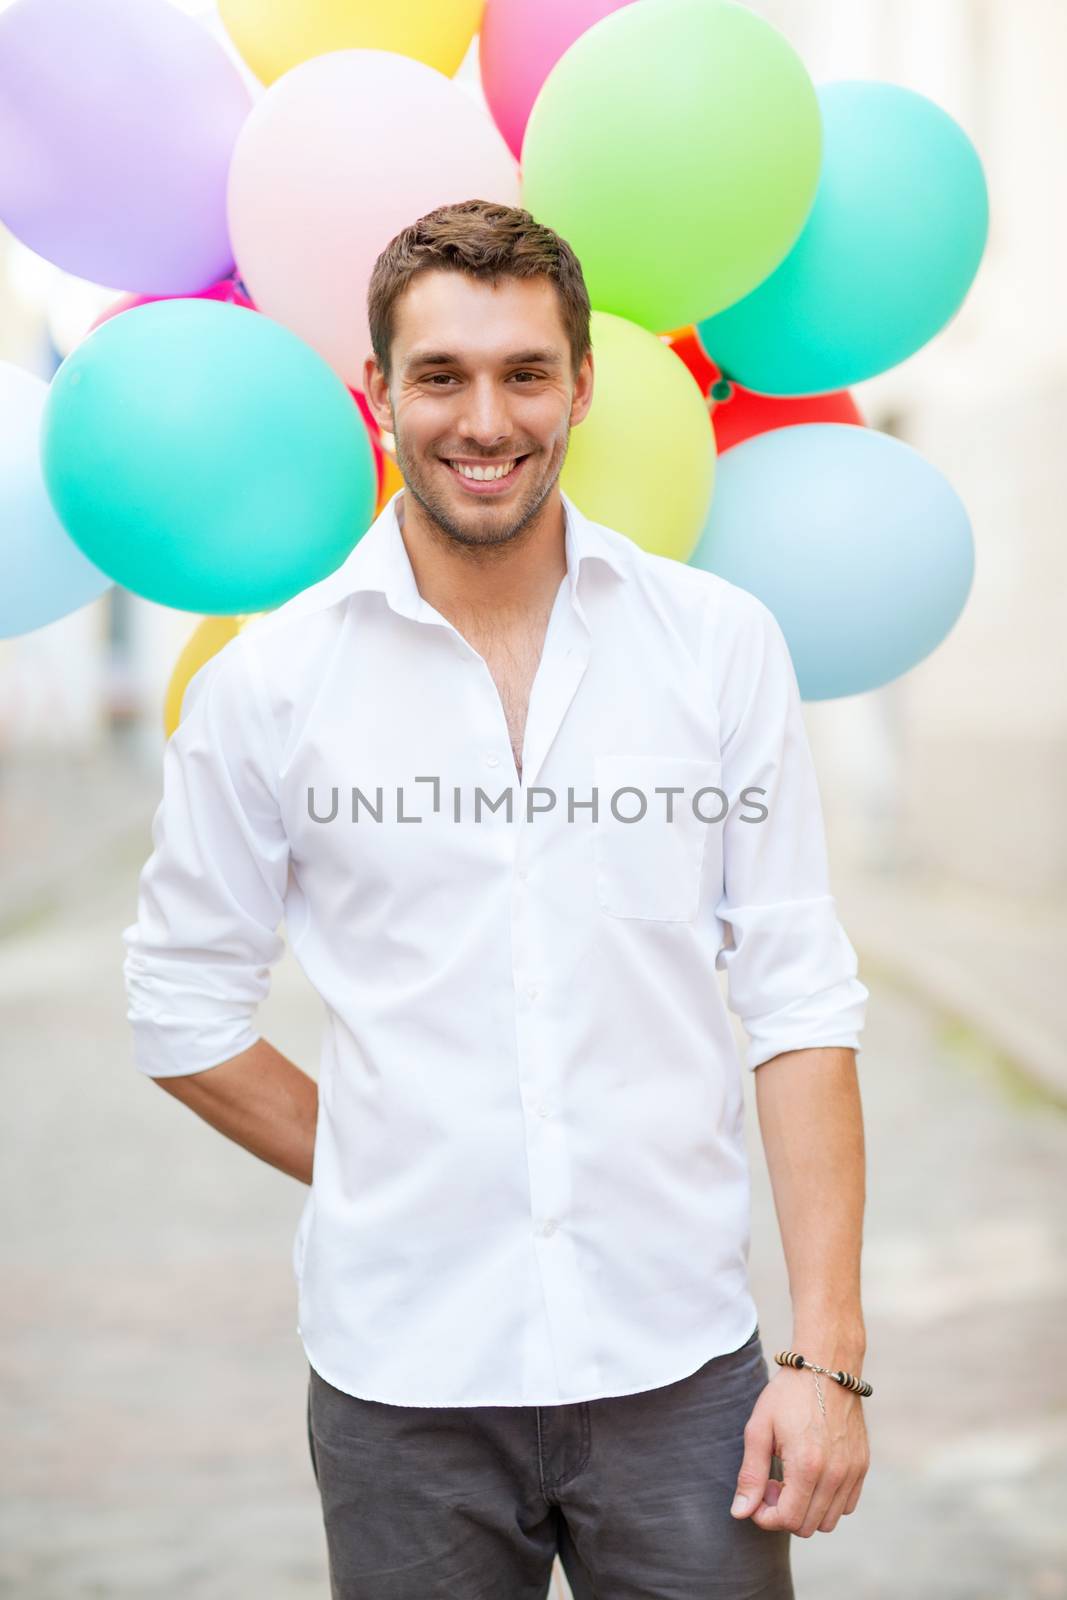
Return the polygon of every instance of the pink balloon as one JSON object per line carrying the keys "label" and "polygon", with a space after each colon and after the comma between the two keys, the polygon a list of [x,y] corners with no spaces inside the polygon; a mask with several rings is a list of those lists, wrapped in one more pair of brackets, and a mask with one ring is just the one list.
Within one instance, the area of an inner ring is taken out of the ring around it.
{"label": "pink balloon", "polygon": [[548,74],[570,45],[596,22],[634,0],[487,0],[479,41],[479,62],[483,89],[495,121],[515,157],[519,158],[528,117],[535,99]]}
{"label": "pink balloon", "polygon": [[91,324],[87,331],[90,332],[112,317],[124,311],[162,299],[175,298],[195,298],[215,300],[248,308],[255,309],[251,300],[243,290],[239,282],[230,276],[195,294],[174,296],[141,295],[126,293],[106,308]]}
{"label": "pink balloon", "polygon": [[268,87],[251,112],[237,140],[230,171],[229,226],[238,270],[259,310],[295,331],[327,360],[351,388],[363,389],[363,361],[371,352],[365,299],[375,259],[398,232],[439,205],[474,198],[519,205],[518,170],[501,136],[475,97],[431,66],[390,51],[355,49],[331,52],[296,65]]}

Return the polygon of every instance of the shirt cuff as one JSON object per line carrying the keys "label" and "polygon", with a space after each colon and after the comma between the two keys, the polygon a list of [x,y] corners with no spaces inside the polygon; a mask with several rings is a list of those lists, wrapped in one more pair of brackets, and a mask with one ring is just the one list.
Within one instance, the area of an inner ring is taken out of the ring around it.
{"label": "shirt cuff", "polygon": [[161,999],[158,970],[154,965],[140,972],[134,955],[127,956],[124,969],[130,1004],[127,1017],[132,1033],[134,1066],[145,1075],[159,1078],[189,1075],[216,1066],[247,1049],[262,1037],[253,1022],[255,1007],[244,1007],[228,1016],[220,1014],[220,1000],[216,995],[193,993],[188,987],[174,988],[171,995],[178,1009],[169,1015],[165,998]]}
{"label": "shirt cuff", "polygon": [[741,1021],[748,1039],[746,1058],[750,1070],[784,1051],[823,1046],[837,1046],[859,1050],[870,990],[858,979],[858,958],[837,916],[834,897],[827,895],[807,900],[777,902],[769,905],[730,907],[729,914],[733,945],[721,949],[715,966],[726,971],[730,1004]]}

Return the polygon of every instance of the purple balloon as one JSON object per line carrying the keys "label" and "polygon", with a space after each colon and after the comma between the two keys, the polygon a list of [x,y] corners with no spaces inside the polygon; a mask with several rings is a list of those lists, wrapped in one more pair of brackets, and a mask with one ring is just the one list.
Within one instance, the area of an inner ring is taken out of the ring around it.
{"label": "purple balloon", "polygon": [[0,218],[23,243],[63,269],[106,286],[147,294],[174,295],[196,292],[230,273],[234,266],[226,218],[226,185],[233,144],[252,103],[245,84],[219,42],[199,24],[164,0],[18,0],[0,13]]}

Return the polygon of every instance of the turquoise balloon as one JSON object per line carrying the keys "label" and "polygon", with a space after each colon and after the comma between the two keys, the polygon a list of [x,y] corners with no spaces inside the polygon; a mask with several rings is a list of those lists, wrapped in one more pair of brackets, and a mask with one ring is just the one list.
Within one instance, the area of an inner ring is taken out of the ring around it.
{"label": "turquoise balloon", "polygon": [[41,427],[42,465],[47,491],[68,534],[92,562],[128,589],[179,610],[225,614],[271,609],[337,568],[372,522],[376,503],[376,475],[370,439],[358,408],[340,376],[296,334],[253,310],[212,301],[175,299],[133,308],[101,325],[68,356],[53,379]]}
{"label": "turquoise balloon", "polygon": [[794,425],[750,438],[721,456],[713,504],[690,565],[715,573],[757,596],[773,611],[789,644],[803,699],[822,700],[861,693],[891,682],[929,655],[946,636],[961,613],[974,577],[972,530],[963,503],[945,478],[913,448],[888,435],[842,423]]}
{"label": "turquoise balloon", "polygon": [[814,394],[845,388],[899,364],[933,338],[959,309],[978,269],[988,233],[988,195],[981,162],[966,134],[950,116],[923,95],[890,83],[858,81],[827,84],[817,91],[823,124],[823,163],[814,204],[795,246],[764,282],[731,307],[696,324],[702,344],[728,377],[751,389],[774,395]]}
{"label": "turquoise balloon", "polygon": [[84,607],[112,587],[112,578],[89,562],[61,525],[50,502],[41,473],[38,445],[41,421],[49,390],[43,379],[6,363],[0,363],[0,569],[4,573],[0,591],[0,638],[25,634]]}

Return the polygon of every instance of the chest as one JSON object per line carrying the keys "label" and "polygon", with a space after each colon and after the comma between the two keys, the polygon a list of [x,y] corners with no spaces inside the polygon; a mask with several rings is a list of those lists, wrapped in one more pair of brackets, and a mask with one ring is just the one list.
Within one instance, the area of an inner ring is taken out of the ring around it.
{"label": "chest", "polygon": [[476,645],[486,662],[496,687],[504,714],[516,769],[521,780],[522,773],[521,760],[531,691],[541,656],[545,631],[543,622],[536,628],[529,628],[482,645]]}

